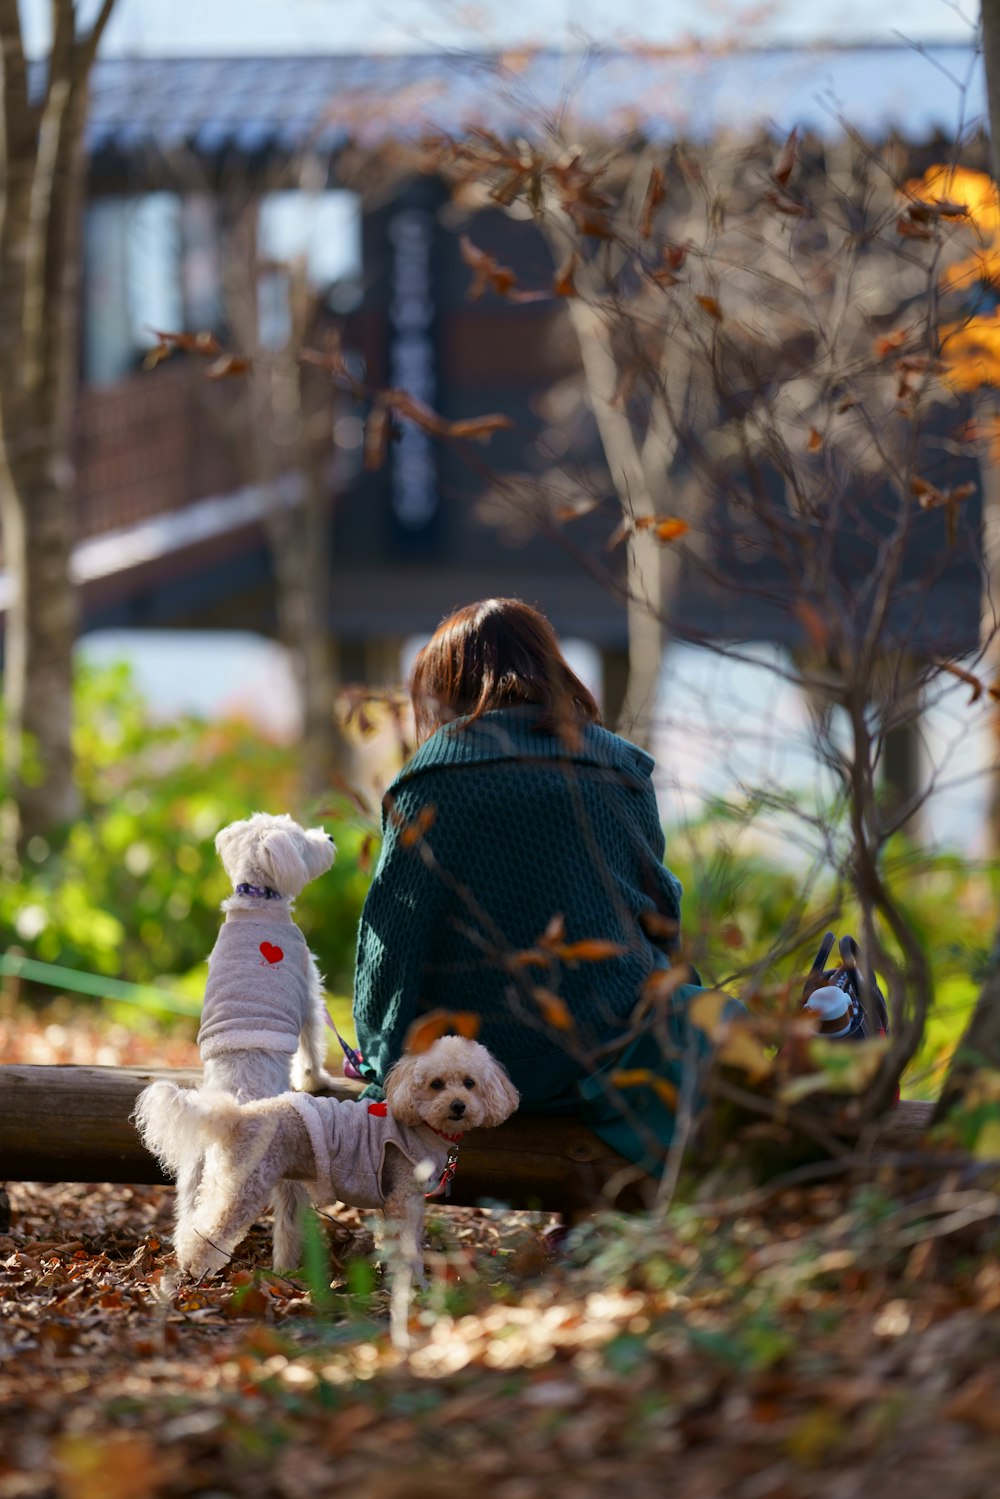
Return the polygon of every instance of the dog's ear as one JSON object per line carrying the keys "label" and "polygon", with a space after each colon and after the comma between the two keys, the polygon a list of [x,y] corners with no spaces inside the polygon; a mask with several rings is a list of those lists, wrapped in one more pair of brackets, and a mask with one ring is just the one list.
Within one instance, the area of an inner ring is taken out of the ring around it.
{"label": "dog's ear", "polygon": [[246,830],[248,823],[244,820],[229,824],[218,832],[214,841],[215,849],[227,873],[231,873],[229,862],[229,857],[236,847]]}
{"label": "dog's ear", "polygon": [[418,1111],[416,1091],[414,1086],[417,1058],[410,1056],[404,1056],[392,1067],[386,1077],[384,1084],[386,1103],[389,1111],[398,1123],[415,1127],[421,1123],[421,1117]]}
{"label": "dog's ear", "polygon": [[337,851],[335,841],[323,828],[306,829],[302,847],[304,860],[308,868],[310,876],[314,878],[330,869],[335,861]]}
{"label": "dog's ear", "polygon": [[263,867],[261,872],[267,875],[280,894],[297,894],[310,879],[310,872],[300,852],[298,835],[290,829],[278,827],[268,831],[260,842],[259,855]]}
{"label": "dog's ear", "polygon": [[483,1126],[488,1127],[497,1126],[515,1112],[519,1103],[519,1094],[501,1065],[485,1048],[481,1048],[486,1059],[481,1061],[480,1092],[484,1108]]}

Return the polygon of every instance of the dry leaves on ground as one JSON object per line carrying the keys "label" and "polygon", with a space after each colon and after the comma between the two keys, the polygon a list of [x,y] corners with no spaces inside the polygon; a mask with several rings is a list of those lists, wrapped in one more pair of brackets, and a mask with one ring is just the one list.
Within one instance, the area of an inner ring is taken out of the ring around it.
{"label": "dry leaves on ground", "polygon": [[199,1286],[178,1279],[168,1248],[171,1191],[160,1187],[10,1184],[14,1221],[0,1240],[0,1499],[184,1499],[190,1495],[302,1499],[351,1493],[379,1499],[435,1499],[476,1493],[490,1499],[604,1499],[609,1488],[650,1499],[668,1490],[675,1499],[868,1499],[874,1490],[898,1490],[911,1499],[972,1499],[993,1494],[1000,1458],[1000,1285],[997,1183],[979,1167],[968,1177],[926,1165],[904,1177],[879,1167],[854,1180],[676,1208],[663,1220],[607,1217],[583,1226],[557,1262],[546,1259],[545,1219],[498,1210],[433,1208],[427,1258],[430,1285],[414,1307],[408,1357],[389,1345],[385,1292],[373,1269],[363,1216],[343,1209],[330,1232],[333,1289],[267,1271],[268,1233],[255,1228],[225,1278]]}

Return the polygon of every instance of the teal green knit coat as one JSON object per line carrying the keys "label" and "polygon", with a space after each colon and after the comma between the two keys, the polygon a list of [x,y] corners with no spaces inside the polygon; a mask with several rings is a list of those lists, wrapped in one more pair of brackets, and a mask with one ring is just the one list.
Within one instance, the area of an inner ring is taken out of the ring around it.
{"label": "teal green knit coat", "polygon": [[[651,779],[653,761],[644,751],[598,726],[584,725],[576,747],[537,728],[539,710],[523,706],[491,712],[474,722],[443,727],[422,746],[391,785],[383,807],[383,846],[359,925],[354,1012],[359,1047],[381,1081],[401,1052],[408,1027],[428,1010],[474,1011],[482,1018],[479,1038],[505,1065],[526,1107],[575,1107],[575,1082],[591,1070],[594,1053],[621,1032],[652,969],[669,964],[658,938],[679,919],[681,886],[663,865],[664,841]],[[597,938],[615,945],[617,954],[598,961],[567,961],[540,942],[557,916],[565,927],[564,945]]]}

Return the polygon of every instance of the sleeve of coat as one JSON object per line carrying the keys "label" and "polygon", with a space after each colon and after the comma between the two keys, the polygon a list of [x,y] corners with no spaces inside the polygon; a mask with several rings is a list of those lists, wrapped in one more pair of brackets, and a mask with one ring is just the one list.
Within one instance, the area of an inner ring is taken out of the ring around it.
{"label": "sleeve of coat", "polygon": [[403,786],[383,816],[383,846],[361,916],[357,950],[353,1012],[359,1049],[382,1083],[390,1067],[400,1058],[408,1029],[420,1011],[422,980],[442,902],[442,878],[427,858],[432,832],[425,839],[408,837],[406,830],[415,828],[420,813],[430,805],[415,788]]}
{"label": "sleeve of coat", "polygon": [[643,794],[640,814],[645,845],[643,878],[646,891],[658,913],[669,920],[677,923],[677,934],[660,943],[666,952],[674,952],[679,944],[682,890],[681,882],[664,864],[665,840],[655,793],[651,785]]}

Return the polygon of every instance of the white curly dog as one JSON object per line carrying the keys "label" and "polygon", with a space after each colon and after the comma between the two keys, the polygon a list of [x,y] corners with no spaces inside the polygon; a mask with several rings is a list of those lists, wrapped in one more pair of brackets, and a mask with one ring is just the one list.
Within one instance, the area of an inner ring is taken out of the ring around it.
{"label": "white curly dog", "polygon": [[[315,960],[291,915],[293,901],[307,883],[329,870],[337,854],[333,840],[322,828],[304,829],[289,816],[258,813],[221,829],[214,844],[235,891],[221,904],[226,916],[210,958],[198,1041],[203,1067],[202,1089],[219,1105],[219,1095],[230,1094],[234,1103],[271,1098],[294,1086],[308,1090],[334,1085],[335,1079],[325,1071],[325,1010],[322,979]],[[174,1240],[178,1248],[189,1243],[203,1185],[204,1151],[189,1134],[162,1133],[155,1087],[138,1096],[134,1117],[141,1134],[177,1181]],[[300,1183],[276,1180],[273,1191],[275,1260],[286,1266],[294,1265],[299,1243],[298,1219],[308,1196]]]}
{"label": "white curly dog", "polygon": [[[456,1168],[461,1137],[472,1128],[497,1126],[517,1109],[518,1094],[503,1068],[478,1041],[444,1035],[422,1054],[405,1056],[390,1070],[385,1083],[386,1103],[316,1098],[297,1092],[242,1105],[234,1097],[157,1081],[140,1095],[136,1114],[145,1145],[172,1170],[175,1159],[204,1158],[205,1166],[195,1211],[180,1223],[174,1241],[180,1268],[198,1277],[223,1269],[265,1205],[284,1186],[307,1184],[316,1203],[339,1201],[364,1208],[381,1208],[388,1223],[397,1224],[413,1276],[420,1279],[424,1199],[447,1185]],[[300,1240],[289,1235],[274,1241],[275,1269],[290,1269],[299,1263]]]}

